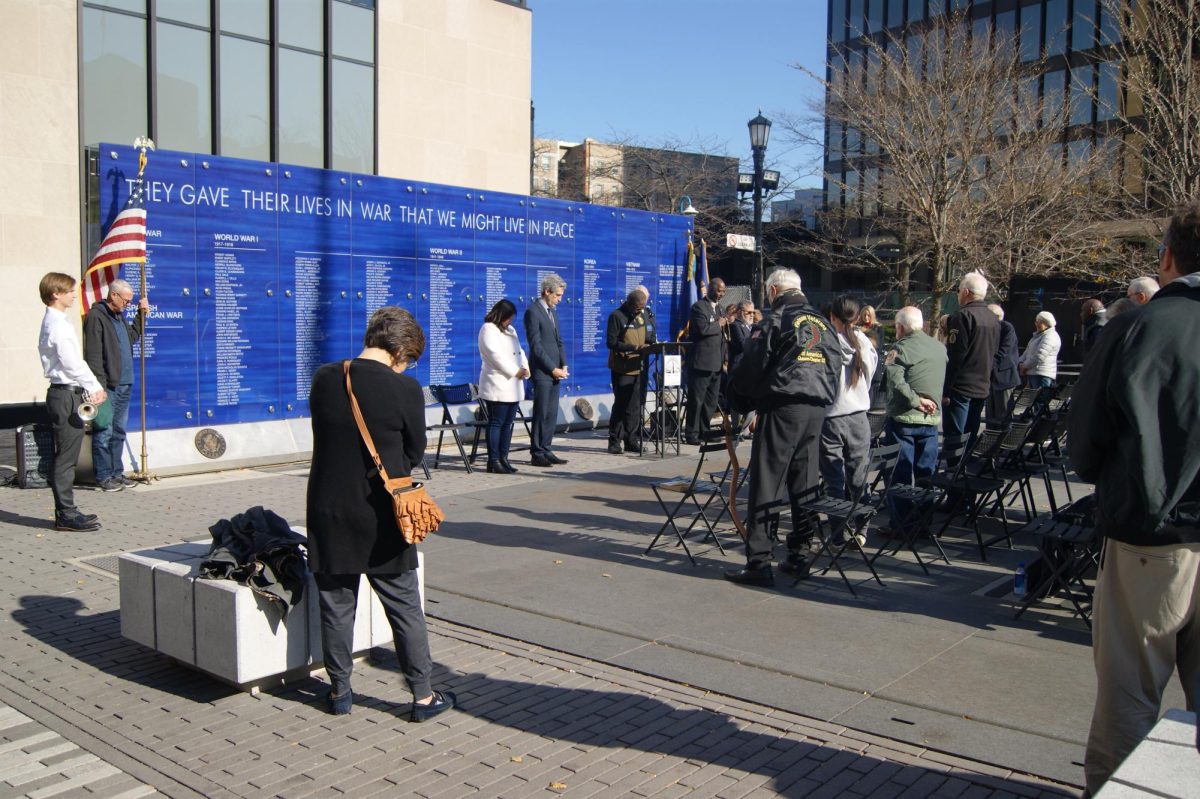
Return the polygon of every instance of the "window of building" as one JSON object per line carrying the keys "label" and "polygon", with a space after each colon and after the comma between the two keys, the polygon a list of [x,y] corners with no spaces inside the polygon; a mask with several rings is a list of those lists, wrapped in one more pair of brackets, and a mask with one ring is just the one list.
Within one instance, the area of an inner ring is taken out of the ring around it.
{"label": "window of building", "polygon": [[1090,63],[1076,66],[1071,68],[1070,105],[1070,125],[1090,123],[1092,119],[1093,103],[1092,99],[1093,79],[1094,68]]}
{"label": "window of building", "polygon": [[320,168],[324,163],[324,60],[321,56],[287,48],[279,48],[279,69],[289,80],[280,83],[278,101],[279,127],[278,161]]}
{"label": "window of building", "polygon": [[1109,3],[1100,3],[1099,18],[1099,45],[1106,46],[1119,43],[1121,39],[1120,30],[1120,22],[1117,16],[1111,12]]}
{"label": "window of building", "polygon": [[1119,81],[1121,68],[1119,62],[1103,62],[1099,67],[1097,98],[1097,121],[1106,121],[1116,118],[1119,111],[1120,95]]}
{"label": "window of building", "polygon": [[332,145],[332,168],[358,172],[373,172],[375,136],[374,69],[368,66],[341,60],[333,60],[332,111],[333,140]]}
{"label": "window of building", "polygon": [[832,42],[837,43],[843,42],[845,38],[846,0],[832,0],[830,8],[830,26],[829,37]]}
{"label": "window of building", "polygon": [[270,161],[270,112],[269,45],[232,36],[222,36],[220,52],[220,140],[221,154],[235,157]]}
{"label": "window of building", "polygon": [[164,147],[191,152],[212,153],[212,120],[210,48],[211,34],[208,30],[159,21],[156,28],[157,44],[156,81],[158,124],[156,132],[158,141]]}
{"label": "window of building", "polygon": [[106,142],[132,143],[135,138],[147,134],[147,86],[146,27],[143,18],[85,6],[82,19],[83,32],[81,98],[84,118],[83,123],[85,141],[92,143]]}
{"label": "window of building", "polygon": [[[137,136],[149,134],[161,148],[370,172],[375,170],[375,2],[368,0],[158,0],[84,0],[81,21],[80,97],[84,141],[90,145],[103,141],[130,142]],[[278,41],[271,42],[271,30],[278,30]],[[215,35],[217,64],[212,63]],[[278,61],[272,70],[273,47]],[[327,35],[333,46],[326,52]]]}
{"label": "window of building", "polygon": [[1071,46],[1073,50],[1080,51],[1089,49],[1094,46],[1095,32],[1095,25],[1097,18],[1096,0],[1075,0],[1071,36]]}
{"label": "window of building", "polygon": [[1016,9],[996,13],[994,25],[996,47],[1006,47],[1006,52],[1011,52],[1008,48],[1014,47],[1014,39],[1016,32]]}
{"label": "window of building", "polygon": [[1045,73],[1042,78],[1043,82],[1042,104],[1043,110],[1043,125],[1050,127],[1061,127],[1063,123],[1062,115],[1064,104],[1065,80],[1065,72],[1061,70],[1056,70]]}
{"label": "window of building", "polygon": [[884,0],[869,0],[868,9],[868,26],[867,30],[871,33],[876,33],[882,30],[884,26]]}
{"label": "window of building", "polygon": [[946,0],[928,0],[928,16],[931,18],[937,15],[945,13],[946,7]]}
{"label": "window of building", "polygon": [[[156,11],[157,19],[183,23],[205,28],[210,28],[210,0],[156,0]],[[145,11],[143,6],[139,11]]]}
{"label": "window of building", "polygon": [[1047,0],[1045,7],[1045,48],[1047,56],[1060,55],[1064,53],[1066,49],[1068,21],[1067,16],[1067,0]]}
{"label": "window of building", "polygon": [[223,33],[232,33],[267,41],[269,37],[269,9],[267,0],[220,0],[219,9],[220,28]]}
{"label": "window of building", "polygon": [[911,23],[920,21],[924,18],[925,4],[925,0],[908,0],[908,21]]}
{"label": "window of building", "polygon": [[861,36],[864,30],[864,0],[849,0],[848,38],[855,38]]}
{"label": "window of building", "polygon": [[1029,5],[1021,8],[1020,31],[1020,57],[1022,61],[1034,61],[1040,58],[1042,37],[1041,22],[1041,5]]}
{"label": "window of building", "polygon": [[904,9],[903,0],[888,0],[887,15],[887,23],[888,27],[896,27],[904,23]]}

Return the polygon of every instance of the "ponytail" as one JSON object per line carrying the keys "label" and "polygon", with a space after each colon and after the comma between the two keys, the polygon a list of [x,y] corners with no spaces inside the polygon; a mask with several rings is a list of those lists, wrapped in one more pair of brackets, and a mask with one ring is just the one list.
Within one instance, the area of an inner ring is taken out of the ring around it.
{"label": "ponytail", "polygon": [[868,370],[862,351],[862,342],[855,328],[855,324],[858,318],[860,304],[851,295],[843,294],[834,299],[830,309],[832,318],[848,326],[849,330],[848,340],[855,353],[851,364],[849,386],[853,389],[861,379],[868,379]]}

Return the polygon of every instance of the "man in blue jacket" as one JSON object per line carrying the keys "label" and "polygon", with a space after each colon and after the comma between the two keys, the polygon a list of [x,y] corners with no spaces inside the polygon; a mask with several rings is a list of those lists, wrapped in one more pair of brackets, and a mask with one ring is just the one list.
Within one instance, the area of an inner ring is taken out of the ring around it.
{"label": "man in blue jacket", "polygon": [[1177,667],[1191,712],[1200,700],[1200,357],[1200,203],[1192,203],[1171,218],[1159,255],[1160,289],[1146,305],[1112,319],[1093,350],[1073,393],[1069,424],[1070,458],[1079,476],[1096,484],[1096,530],[1105,540],[1094,596],[1093,641],[1098,693],[1085,758],[1086,788],[1094,794],[1156,723],[1165,684]]}

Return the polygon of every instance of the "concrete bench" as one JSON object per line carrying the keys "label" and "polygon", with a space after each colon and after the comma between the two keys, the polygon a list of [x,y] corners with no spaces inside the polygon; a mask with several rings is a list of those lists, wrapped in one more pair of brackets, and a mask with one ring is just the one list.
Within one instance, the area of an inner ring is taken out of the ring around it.
{"label": "concrete bench", "polygon": [[1178,709],[1167,711],[1147,736],[1125,760],[1096,795],[1096,799],[1120,799],[1124,797],[1200,797],[1200,754],[1197,750],[1197,714]]}
{"label": "concrete bench", "polygon": [[[308,676],[323,667],[317,590],[310,574],[303,599],[281,622],[279,611],[248,588],[230,580],[200,579],[197,571],[209,548],[207,543],[183,543],[152,549],[129,552],[119,556],[121,635],[255,695],[260,688]],[[361,581],[352,647],[356,658],[393,640],[382,606],[365,578]],[[418,566],[418,579],[424,608],[423,568]]]}

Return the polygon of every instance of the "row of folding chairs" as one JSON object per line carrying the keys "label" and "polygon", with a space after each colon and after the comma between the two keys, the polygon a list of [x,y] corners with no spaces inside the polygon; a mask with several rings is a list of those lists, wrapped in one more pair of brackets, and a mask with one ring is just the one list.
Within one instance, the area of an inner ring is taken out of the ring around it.
{"label": "row of folding chairs", "polygon": [[[433,468],[439,468],[444,444],[448,436],[455,445],[468,473],[473,472],[472,465],[477,457],[481,439],[485,434],[488,423],[486,404],[480,399],[476,384],[465,383],[450,385],[433,385],[422,388],[426,405],[440,405],[443,414],[440,423],[426,425],[427,436],[438,433],[438,439]],[[518,402],[517,409],[517,420],[523,424],[528,435],[530,429],[528,420]],[[465,421],[460,421],[460,408],[467,406],[471,417]],[[472,435],[470,456],[466,452],[464,436]],[[428,468],[423,458],[421,465],[427,480],[431,476]],[[514,449],[528,448],[526,444]]]}

